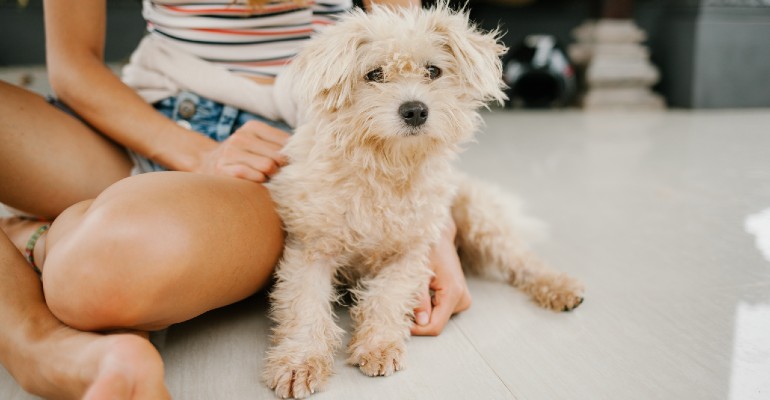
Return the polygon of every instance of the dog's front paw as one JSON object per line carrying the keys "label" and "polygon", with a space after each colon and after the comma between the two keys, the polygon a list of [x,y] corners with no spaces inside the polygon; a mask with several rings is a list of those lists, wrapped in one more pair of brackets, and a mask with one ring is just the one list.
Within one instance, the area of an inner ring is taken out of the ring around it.
{"label": "dog's front paw", "polygon": [[265,368],[263,377],[271,389],[273,389],[278,397],[283,398],[293,398],[298,399],[307,397],[321,389],[326,382],[327,378],[331,375],[332,367],[331,357],[305,357],[303,361],[299,362],[294,361],[291,357],[286,357],[277,359],[269,359]]}
{"label": "dog's front paw", "polygon": [[388,376],[400,370],[404,367],[405,351],[405,346],[403,342],[395,342],[379,345],[362,346],[360,345],[351,345],[348,361],[351,365],[357,365],[363,373],[369,376]]}
{"label": "dog's front paw", "polygon": [[535,282],[531,291],[532,297],[540,306],[556,311],[570,311],[581,305],[584,299],[583,296],[584,289],[582,284],[577,280],[565,274],[558,274],[558,275],[540,278]]}

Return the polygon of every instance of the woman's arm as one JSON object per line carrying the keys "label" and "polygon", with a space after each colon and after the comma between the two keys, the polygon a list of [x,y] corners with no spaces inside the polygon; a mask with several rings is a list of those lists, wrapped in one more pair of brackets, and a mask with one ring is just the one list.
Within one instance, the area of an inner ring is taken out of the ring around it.
{"label": "woman's arm", "polygon": [[175,170],[194,170],[206,153],[217,146],[214,141],[179,126],[156,111],[106,67],[103,60],[106,25],[106,0],[44,0],[45,14],[47,62],[51,84],[58,97],[72,108],[95,128],[117,142]]}
{"label": "woman's arm", "polygon": [[58,97],[98,130],[116,142],[141,154],[173,170],[190,171],[212,174],[233,176],[260,182],[265,180],[285,162],[285,158],[278,153],[288,137],[286,133],[258,121],[248,124],[220,144],[204,136],[180,126],[156,111],[106,67],[103,60],[106,25],[106,0],[44,0],[45,12],[47,60],[51,84]]}

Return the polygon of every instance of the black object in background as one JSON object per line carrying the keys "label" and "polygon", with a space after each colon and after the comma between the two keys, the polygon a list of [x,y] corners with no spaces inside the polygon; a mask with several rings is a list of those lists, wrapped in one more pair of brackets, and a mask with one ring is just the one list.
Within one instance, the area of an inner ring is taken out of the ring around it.
{"label": "black object in background", "polygon": [[521,106],[529,108],[539,108],[562,107],[569,105],[576,93],[576,84],[575,70],[564,51],[554,36],[546,35],[528,35],[519,44],[512,46],[503,59],[503,79],[508,86],[507,93],[509,97],[507,106]]}

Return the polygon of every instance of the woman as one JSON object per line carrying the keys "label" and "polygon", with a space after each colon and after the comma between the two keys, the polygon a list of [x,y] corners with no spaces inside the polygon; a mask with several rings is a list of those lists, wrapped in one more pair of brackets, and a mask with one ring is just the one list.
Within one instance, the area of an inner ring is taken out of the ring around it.
{"label": "woman", "polygon": [[[249,5],[222,0],[219,8],[187,1],[145,1],[145,13],[151,33],[132,58],[124,83],[103,65],[106,0],[45,0],[48,72],[58,100],[53,106],[38,96],[0,81],[0,201],[31,215],[43,216],[54,223],[16,218],[2,220],[0,255],[0,361],[27,391],[48,398],[166,398],[161,357],[145,338],[147,331],[160,329],[245,298],[265,285],[281,253],[283,235],[268,192],[261,184],[287,163],[279,151],[288,138],[288,126],[273,119],[293,120],[280,105],[281,97],[272,84],[281,62],[228,57],[234,53],[223,49],[256,43],[254,51],[296,51],[306,38],[310,21],[329,22],[328,14],[308,2]],[[437,275],[418,310],[413,335],[437,335],[453,313],[466,309],[471,302],[453,243],[454,231],[449,228],[431,256]],[[274,40],[246,40],[242,37],[268,34],[258,20],[276,16],[289,29]],[[251,107],[253,100],[231,95],[241,85],[252,89],[242,94],[275,93],[274,98],[262,98],[251,112],[235,106]],[[256,26],[206,25],[218,21],[257,21]],[[216,12],[232,13],[240,18],[218,18]],[[225,39],[215,45],[208,39],[213,33]],[[138,175],[133,174],[164,169],[179,171]],[[337,4],[336,12],[351,6],[344,0]],[[28,264],[19,252],[27,253]]]}

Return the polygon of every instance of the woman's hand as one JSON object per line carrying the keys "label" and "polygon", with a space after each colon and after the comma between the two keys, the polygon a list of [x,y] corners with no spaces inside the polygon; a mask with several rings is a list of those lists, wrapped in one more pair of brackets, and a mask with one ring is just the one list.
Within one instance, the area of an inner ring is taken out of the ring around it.
{"label": "woman's hand", "polygon": [[[450,224],[442,233],[441,239],[433,248],[430,257],[431,266],[435,274],[432,280],[423,293],[421,303],[415,310],[415,323],[411,330],[412,335],[429,336],[436,336],[440,334],[452,315],[463,311],[469,308],[471,304],[471,299],[454,242],[456,227],[453,220]],[[429,292],[433,291],[433,297]]]}
{"label": "woman's hand", "polygon": [[287,164],[287,158],[280,151],[287,142],[290,135],[286,132],[260,121],[253,120],[248,122],[238,129],[227,139],[219,144],[212,150],[205,154],[200,165],[193,171],[207,174],[232,176],[261,183],[268,181],[281,167]]}

